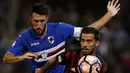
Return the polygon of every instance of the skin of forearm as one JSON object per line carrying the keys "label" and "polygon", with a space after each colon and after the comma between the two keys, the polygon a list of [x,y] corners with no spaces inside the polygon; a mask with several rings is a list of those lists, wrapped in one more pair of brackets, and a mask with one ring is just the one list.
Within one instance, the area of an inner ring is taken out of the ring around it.
{"label": "skin of forearm", "polygon": [[98,29],[98,30],[102,28],[113,16],[112,15],[110,12],[107,12],[103,17],[90,25],[87,27],[92,27]]}
{"label": "skin of forearm", "polygon": [[16,56],[10,53],[6,53],[3,59],[3,61],[5,64],[9,64],[16,63],[20,62],[24,60],[22,57],[23,56]]}
{"label": "skin of forearm", "polygon": [[43,73],[47,70],[48,70],[53,67],[57,64],[55,57],[54,59],[49,61],[42,67],[41,68],[41,69]]}

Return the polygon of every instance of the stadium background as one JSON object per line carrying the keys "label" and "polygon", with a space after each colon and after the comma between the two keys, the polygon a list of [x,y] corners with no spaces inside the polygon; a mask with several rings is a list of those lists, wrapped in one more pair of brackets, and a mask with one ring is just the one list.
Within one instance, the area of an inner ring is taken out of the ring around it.
{"label": "stadium background", "polygon": [[[120,11],[105,27],[100,30],[101,34],[101,43],[97,49],[97,52],[105,59],[109,66],[109,73],[130,73],[130,28],[130,1],[128,0],[120,0],[121,5],[121,9]],[[4,54],[11,45],[12,43],[21,32],[24,31],[30,27],[28,19],[30,8],[33,3],[41,1],[39,0],[0,0],[0,73],[30,73],[31,69],[31,63],[28,61],[17,64],[12,65],[10,64],[6,65],[2,63],[2,59]],[[49,12],[50,17],[49,21],[62,22],[69,23],[75,26],[86,26],[95,21],[105,14],[106,10],[107,12],[106,6],[108,2],[108,0],[46,0],[50,7]],[[73,43],[76,40],[71,39],[67,41],[67,45],[66,47],[71,49],[72,50],[78,47],[77,44]]]}

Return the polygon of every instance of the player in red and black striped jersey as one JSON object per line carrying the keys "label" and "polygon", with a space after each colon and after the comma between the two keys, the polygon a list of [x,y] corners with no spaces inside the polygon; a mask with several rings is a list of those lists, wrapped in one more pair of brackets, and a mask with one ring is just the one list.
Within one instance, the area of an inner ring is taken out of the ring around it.
{"label": "player in red and black striped jersey", "polygon": [[97,58],[101,61],[102,65],[102,68],[100,72],[102,73],[106,73],[107,69],[108,68],[106,64],[103,60],[96,52],[96,48],[99,44],[99,31],[94,28],[90,27],[87,27],[83,28],[81,32],[79,41],[80,41],[81,50],[78,54],[78,52],[67,52],[63,53],[52,59],[44,65],[44,67],[36,69],[36,73],[42,73],[46,70],[51,69],[49,68],[53,68],[52,66],[57,64],[57,63],[62,65],[66,65],[65,73],[78,73],[78,67],[77,69],[79,59],[84,56],[89,55],[97,56]]}
{"label": "player in red and black striped jersey", "polygon": [[[81,57],[81,53],[73,52],[66,52],[64,53],[60,54],[62,55],[57,56],[57,58],[56,59],[59,64],[66,65],[65,73],[78,73],[77,66],[78,68],[78,61],[79,61]],[[101,73],[106,73],[108,67],[104,60],[97,54],[96,55],[96,56],[100,61],[102,64]]]}

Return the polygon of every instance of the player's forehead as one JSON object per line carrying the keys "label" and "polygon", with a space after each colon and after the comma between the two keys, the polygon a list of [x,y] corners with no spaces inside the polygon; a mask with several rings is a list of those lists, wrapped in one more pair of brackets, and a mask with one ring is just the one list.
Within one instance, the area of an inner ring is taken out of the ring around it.
{"label": "player's forehead", "polygon": [[47,15],[41,15],[36,13],[32,13],[31,18],[34,19],[38,20],[47,19]]}
{"label": "player's forehead", "polygon": [[90,33],[82,33],[81,38],[85,40],[90,39],[94,39],[94,37],[95,39],[94,34]]}

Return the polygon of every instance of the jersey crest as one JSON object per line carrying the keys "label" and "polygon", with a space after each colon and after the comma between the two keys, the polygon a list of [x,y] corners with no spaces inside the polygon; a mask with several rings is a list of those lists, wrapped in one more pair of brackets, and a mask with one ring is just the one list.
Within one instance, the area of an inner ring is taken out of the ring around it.
{"label": "jersey crest", "polygon": [[54,42],[54,36],[49,36],[48,39],[49,43],[53,44]]}
{"label": "jersey crest", "polygon": [[43,59],[46,59],[48,55],[48,53],[46,52],[42,52],[42,54],[41,55]]}

